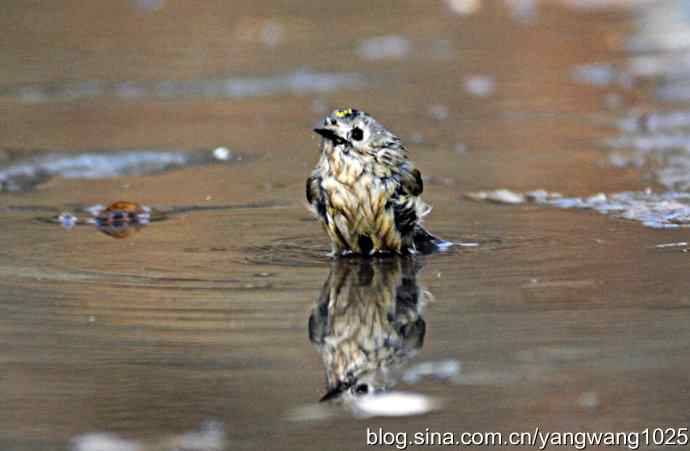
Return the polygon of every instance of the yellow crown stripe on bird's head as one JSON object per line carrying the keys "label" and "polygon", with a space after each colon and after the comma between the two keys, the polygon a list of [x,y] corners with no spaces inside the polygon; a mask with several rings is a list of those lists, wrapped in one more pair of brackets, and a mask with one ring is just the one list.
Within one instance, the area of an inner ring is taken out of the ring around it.
{"label": "yellow crown stripe on bird's head", "polygon": [[341,109],[336,111],[335,113],[336,117],[342,118],[345,117],[349,116],[353,114],[353,112],[351,108],[346,108],[348,109]]}

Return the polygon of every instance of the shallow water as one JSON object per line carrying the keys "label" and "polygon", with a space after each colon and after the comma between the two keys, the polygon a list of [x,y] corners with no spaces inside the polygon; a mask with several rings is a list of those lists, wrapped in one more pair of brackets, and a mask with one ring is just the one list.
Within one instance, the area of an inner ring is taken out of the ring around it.
{"label": "shallow water", "polygon": [[[355,1],[346,3],[208,2],[203,9],[169,1],[8,4],[0,20],[5,31],[0,90],[0,175],[18,161],[37,161],[53,148],[69,163],[100,149],[159,151],[202,152],[210,159],[142,167],[125,164],[122,171],[89,179],[55,171],[0,195],[0,368],[0,449],[103,449],[106,443],[124,449],[364,449],[367,427],[394,432],[447,431],[634,431],[656,426],[687,426],[689,401],[690,285],[687,229],[654,229],[617,216],[527,204],[507,205],[469,201],[464,194],[505,188],[515,192],[546,191],[584,199],[596,193],[686,193],[688,105],[681,94],[690,75],[686,66],[684,2],[645,8],[584,9],[580,2],[396,2],[394,15],[387,4]],[[435,206],[426,225],[442,238],[479,246],[456,246],[446,253],[419,258],[412,273],[401,262],[343,263],[352,269],[333,268],[325,235],[304,208],[304,180],[317,158],[318,140],[310,128],[328,109],[348,104],[368,111],[402,137],[425,177],[425,199]],[[328,390],[323,350],[310,339],[310,317],[336,273],[357,302],[383,307],[362,312],[361,326],[384,334],[370,355],[390,356],[383,378],[389,397],[317,402]],[[120,200],[134,202],[162,215],[122,241],[101,233],[89,221],[66,230],[56,220],[62,212],[92,219],[90,207]],[[386,293],[408,293],[413,286],[425,301],[390,312]],[[208,153],[221,147],[244,159],[217,162]],[[247,95],[229,95],[222,84],[233,80],[252,91]],[[307,67],[312,78],[293,85]]]}

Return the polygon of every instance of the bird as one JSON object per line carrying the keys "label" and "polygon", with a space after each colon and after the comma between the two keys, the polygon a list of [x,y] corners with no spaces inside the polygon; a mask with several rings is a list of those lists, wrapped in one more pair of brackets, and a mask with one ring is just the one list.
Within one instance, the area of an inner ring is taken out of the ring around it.
{"label": "bird", "polygon": [[423,346],[426,328],[423,312],[426,306],[433,298],[431,293],[417,283],[416,276],[422,267],[422,261],[410,256],[392,256],[392,258],[372,259],[337,259],[332,262],[328,277],[309,317],[308,326],[310,340],[320,352],[326,371],[326,392],[320,401],[351,401],[367,395],[373,395],[390,390],[397,382],[407,364]]}
{"label": "bird", "polygon": [[314,130],[321,138],[319,162],[306,180],[306,196],[310,209],[320,221],[330,239],[333,255],[358,254],[368,256],[387,253],[407,255],[420,251],[427,253],[447,248],[451,243],[437,238],[425,230],[421,223],[423,218],[432,210],[420,197],[424,189],[421,172],[408,157],[408,153],[401,139],[364,111],[351,108],[341,108],[333,111],[324,118]]}

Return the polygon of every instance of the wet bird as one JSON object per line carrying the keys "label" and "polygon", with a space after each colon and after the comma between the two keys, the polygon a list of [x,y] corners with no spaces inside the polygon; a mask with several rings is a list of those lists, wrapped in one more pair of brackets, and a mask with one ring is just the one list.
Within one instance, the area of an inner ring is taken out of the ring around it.
{"label": "wet bird", "polygon": [[416,276],[421,267],[420,261],[409,257],[397,257],[388,259],[337,259],[332,263],[331,270],[309,319],[309,339],[320,351],[326,371],[326,392],[321,401],[333,400],[346,401],[389,390],[397,381],[407,363],[423,347],[426,325],[422,315],[426,305],[431,299],[431,294],[417,284]]}
{"label": "wet bird", "polygon": [[430,212],[431,207],[422,201],[423,183],[421,173],[408,158],[407,150],[398,137],[365,112],[349,108],[335,110],[326,117],[314,131],[322,137],[319,162],[306,182],[306,196],[312,210],[322,223],[330,239],[334,255],[353,254],[373,255],[379,253],[413,254],[418,250],[426,252],[445,247],[450,244],[431,235],[421,225],[422,218]]}

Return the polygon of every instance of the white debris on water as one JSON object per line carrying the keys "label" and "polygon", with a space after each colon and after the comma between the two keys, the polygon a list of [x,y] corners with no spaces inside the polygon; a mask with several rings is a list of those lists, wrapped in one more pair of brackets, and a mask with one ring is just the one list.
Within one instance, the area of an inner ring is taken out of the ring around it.
{"label": "white debris on water", "polygon": [[213,150],[213,156],[217,159],[222,161],[226,161],[227,160],[232,156],[232,152],[226,147],[218,147]]}
{"label": "white debris on water", "polygon": [[465,194],[467,197],[474,200],[487,201],[509,204],[520,204],[525,202],[525,195],[505,189],[498,189],[493,191],[483,191]]}
{"label": "white debris on water", "polygon": [[464,88],[467,93],[477,97],[486,97],[492,95],[495,90],[495,82],[492,77],[483,75],[473,75],[465,78],[464,83]]}
{"label": "white debris on water", "polygon": [[64,229],[69,230],[73,228],[76,224],[78,219],[75,215],[69,212],[63,212],[58,216],[58,220]]}
{"label": "white debris on water", "polygon": [[689,243],[684,241],[682,242],[666,243],[655,245],[656,248],[664,248],[683,247],[687,247]]}
{"label": "white debris on water", "polygon": [[412,45],[408,39],[400,35],[385,35],[366,39],[361,42],[356,50],[356,54],[361,58],[367,60],[399,60],[408,57],[412,49]]}
{"label": "white debris on water", "polygon": [[650,190],[639,192],[622,192],[610,194],[598,193],[588,197],[564,197],[557,193],[551,193],[541,190],[524,194],[503,189],[491,191],[484,191],[466,194],[468,198],[481,201],[489,201],[508,204],[517,204],[532,203],[566,209],[587,209],[596,211],[602,214],[640,222],[645,226],[658,229],[667,228],[690,227],[690,193],[674,192],[655,193]]}

